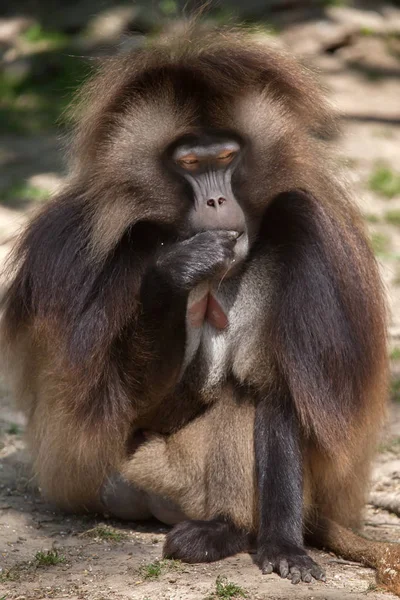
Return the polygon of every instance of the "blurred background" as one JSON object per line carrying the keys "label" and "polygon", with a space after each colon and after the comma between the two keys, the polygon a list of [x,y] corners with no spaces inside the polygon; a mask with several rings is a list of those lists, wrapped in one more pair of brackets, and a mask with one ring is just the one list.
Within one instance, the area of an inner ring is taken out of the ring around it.
{"label": "blurred background", "polygon": [[[384,509],[400,514],[400,0],[359,2],[347,0],[221,0],[210,4],[204,18],[212,23],[242,23],[259,26],[261,35],[273,37],[276,43],[291,50],[307,65],[318,71],[329,96],[341,115],[343,136],[339,143],[339,159],[354,187],[356,197],[365,218],[388,292],[390,307],[391,409],[387,441],[382,445],[374,479],[370,517],[372,535],[378,527],[380,536],[392,536],[400,521],[391,521]],[[203,3],[180,0],[120,1],[102,0],[0,0],[0,270],[18,231],[32,212],[38,209],[62,183],[65,173],[62,148],[69,126],[64,112],[75,91],[104,56],[123,51],[153,35],[180,16],[198,8]],[[0,384],[0,531],[2,502],[6,496],[8,508],[30,512],[30,501],[20,501],[28,483],[23,470],[23,419],[14,411],[9,394]],[[16,518],[13,531],[27,535],[24,524]],[[8,548],[1,556],[13,568],[13,556]],[[28,541],[36,548],[34,537]],[[31,597],[27,588],[23,597]],[[4,283],[0,278],[0,294]]]}

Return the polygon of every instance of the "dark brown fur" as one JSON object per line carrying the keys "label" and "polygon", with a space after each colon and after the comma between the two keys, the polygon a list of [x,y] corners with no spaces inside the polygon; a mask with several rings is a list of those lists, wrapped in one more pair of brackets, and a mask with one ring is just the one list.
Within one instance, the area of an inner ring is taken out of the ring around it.
{"label": "dark brown fur", "polygon": [[[254,523],[254,485],[243,486],[241,471],[232,468],[232,457],[242,458],[245,471],[253,474],[250,430],[243,425],[243,440],[235,446],[230,427],[238,426],[243,406],[254,407],[254,394],[265,397],[284,381],[292,397],[302,433],[307,498],[318,514],[345,526],[358,526],[365,495],[372,448],[385,413],[386,389],[385,311],[378,271],[359,215],[335,171],[326,142],[335,133],[336,123],[311,76],[288,57],[240,32],[197,33],[189,28],[177,40],[163,40],[137,52],[111,59],[94,79],[85,86],[77,112],[79,118],[71,151],[71,173],[66,187],[30,224],[14,254],[15,273],[4,304],[3,334],[14,371],[18,401],[29,417],[28,434],[38,481],[45,494],[63,508],[98,510],[101,484],[113,470],[126,471],[128,439],[137,426],[165,433],[177,431],[211,403],[230,425],[218,429],[217,446],[207,457],[208,490],[204,509],[205,498],[189,496],[184,508],[188,515],[227,513],[238,523]],[[255,281],[270,277],[272,305],[255,328],[261,332],[249,364],[235,364],[235,382],[228,376],[213,389],[189,375],[179,387],[179,369],[162,370],[141,322],[139,293],[144,274],[161,242],[178,234],[185,221],[186,206],[178,184],[165,174],[159,159],[166,146],[183,134],[204,127],[234,129],[251,141],[249,176],[241,194],[251,218],[262,222],[256,248],[260,258],[248,264]],[[208,447],[189,437],[188,461],[201,461]],[[236,412],[228,406],[236,403],[236,384],[243,389],[244,405]],[[170,496],[176,495],[176,482],[172,474]]]}

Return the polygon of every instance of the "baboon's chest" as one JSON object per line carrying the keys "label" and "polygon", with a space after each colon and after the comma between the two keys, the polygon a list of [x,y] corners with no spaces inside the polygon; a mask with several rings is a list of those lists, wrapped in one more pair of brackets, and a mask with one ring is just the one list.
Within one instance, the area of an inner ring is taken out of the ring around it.
{"label": "baboon's chest", "polygon": [[186,317],[186,346],[183,373],[190,364],[192,373],[198,371],[203,386],[210,387],[217,385],[231,373],[241,381],[245,381],[254,368],[255,363],[259,363],[262,350],[262,340],[265,326],[269,295],[262,283],[243,279],[238,282],[229,282],[221,288],[204,283],[190,293]]}

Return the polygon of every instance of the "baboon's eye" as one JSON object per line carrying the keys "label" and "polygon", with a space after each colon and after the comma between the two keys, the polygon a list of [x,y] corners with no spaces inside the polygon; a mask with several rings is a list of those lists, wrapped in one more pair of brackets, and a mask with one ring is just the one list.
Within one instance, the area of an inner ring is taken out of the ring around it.
{"label": "baboon's eye", "polygon": [[238,153],[235,151],[226,151],[221,153],[217,156],[217,160],[224,163],[228,163],[231,162],[236,155]]}
{"label": "baboon's eye", "polygon": [[182,168],[187,169],[189,170],[194,169],[199,165],[199,161],[196,155],[193,154],[189,154],[179,158],[177,162]]}

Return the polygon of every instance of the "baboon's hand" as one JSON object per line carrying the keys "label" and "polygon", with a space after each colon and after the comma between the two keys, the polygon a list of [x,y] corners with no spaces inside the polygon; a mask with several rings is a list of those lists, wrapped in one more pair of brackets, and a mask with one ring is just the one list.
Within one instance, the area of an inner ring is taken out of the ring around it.
{"label": "baboon's hand", "polygon": [[234,259],[234,248],[239,235],[237,231],[212,230],[199,233],[188,239],[173,245],[162,255],[158,258],[156,267],[159,275],[166,277],[172,282],[175,288],[188,291],[203,281],[223,275],[225,271],[229,269]]}
{"label": "baboon's hand", "polygon": [[278,573],[281,577],[291,579],[292,584],[297,584],[301,581],[309,583],[314,579],[322,581],[326,581],[325,573],[322,568],[309,557],[304,549],[293,546],[288,546],[284,544],[269,544],[267,543],[258,550],[257,560],[263,574]]}

